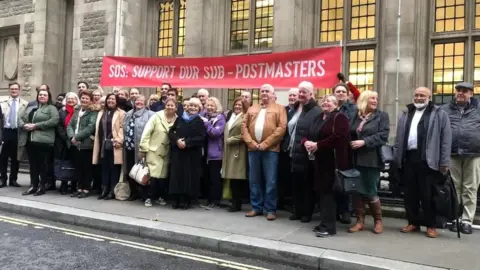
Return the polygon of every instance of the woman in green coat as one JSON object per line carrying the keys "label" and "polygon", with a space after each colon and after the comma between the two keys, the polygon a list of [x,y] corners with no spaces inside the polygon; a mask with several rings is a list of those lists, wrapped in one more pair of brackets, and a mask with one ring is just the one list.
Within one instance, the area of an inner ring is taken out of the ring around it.
{"label": "woman in green coat", "polygon": [[24,130],[19,139],[19,147],[26,146],[27,154],[30,167],[30,188],[21,195],[30,195],[39,196],[45,194],[47,160],[45,157],[51,156],[55,139],[55,129],[59,120],[59,115],[56,107],[52,103],[52,94],[47,90],[40,90],[37,94],[37,98],[38,106],[33,106],[28,108],[23,116],[19,121],[19,128]]}
{"label": "woman in green coat", "polygon": [[77,191],[70,196],[72,197],[84,198],[88,197],[93,174],[93,166],[92,162],[93,150],[93,136],[95,132],[95,128],[98,110],[100,110],[100,106],[93,105],[93,96],[91,91],[82,91],[80,95],[80,105],[76,108],[71,120],[68,125],[67,130],[68,143],[73,157],[73,163],[75,170],[75,174],[77,185]]}
{"label": "woman in green coat", "polygon": [[230,186],[232,193],[232,204],[228,211],[231,212],[237,212],[241,210],[242,201],[242,197],[247,196],[248,190],[247,171],[247,147],[242,139],[241,130],[243,118],[249,106],[247,102],[241,97],[234,100],[232,114],[225,126],[224,133],[224,146],[222,168],[222,179],[230,179]]}

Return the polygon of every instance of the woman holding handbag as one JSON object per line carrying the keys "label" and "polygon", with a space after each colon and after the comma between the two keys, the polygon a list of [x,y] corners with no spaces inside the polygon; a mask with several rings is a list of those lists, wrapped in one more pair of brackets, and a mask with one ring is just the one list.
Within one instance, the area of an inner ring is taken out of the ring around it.
{"label": "woman holding handbag", "polygon": [[73,163],[75,170],[75,174],[77,186],[77,191],[70,196],[72,197],[85,198],[89,196],[93,173],[92,154],[93,143],[92,136],[95,132],[95,126],[99,109],[100,111],[100,106],[96,104],[93,104],[93,96],[91,91],[86,90],[80,93],[80,105],[76,108],[72,118],[67,127],[68,144],[73,157]]}
{"label": "woman holding handbag", "polygon": [[322,99],[321,106],[323,112],[321,114],[310,127],[308,134],[307,140],[304,144],[307,151],[314,154],[315,158],[311,163],[313,167],[313,176],[308,176],[314,178],[314,189],[316,193],[320,198],[320,203],[322,220],[321,224],[313,228],[318,237],[324,237],[331,236],[336,234],[336,202],[333,190],[333,184],[335,180],[335,169],[344,170],[351,167],[349,155],[349,129],[350,127],[348,118],[342,113],[338,112],[338,101],[334,95],[328,95]]}
{"label": "woman holding handbag", "polygon": [[177,108],[177,103],[176,99],[170,98],[165,99],[165,109],[154,114],[147,123],[144,129],[139,145],[139,149],[141,157],[144,158],[150,174],[150,182],[148,186],[144,187],[145,199],[145,206],[148,207],[152,206],[152,201],[159,195],[158,202],[161,206],[166,204],[164,199],[168,185],[168,174],[170,147],[168,133],[177,118],[176,112]]}
{"label": "woman holding handbag", "polygon": [[101,160],[102,180],[102,192],[98,199],[102,199],[109,200],[115,198],[114,193],[114,189],[119,180],[121,172],[121,167],[123,163],[123,151],[124,135],[123,128],[125,112],[117,107],[118,101],[118,97],[111,93],[106,96],[104,109],[97,115],[93,153],[93,164],[99,164],[99,160]]}
{"label": "woman holding handbag", "polygon": [[140,94],[135,100],[134,109],[126,113],[124,124],[124,159],[125,163],[124,170],[125,168],[124,177],[128,179],[131,193],[130,196],[129,201],[133,201],[140,197],[140,187],[136,180],[129,177],[129,173],[133,166],[140,161],[141,158],[139,148],[140,141],[146,124],[154,113],[146,108],[146,97]]}
{"label": "woman holding handbag", "polygon": [[367,90],[362,93],[357,101],[357,110],[355,114],[355,118],[351,120],[351,126],[350,131],[351,137],[351,141],[350,145],[353,152],[355,167],[360,173],[360,179],[359,194],[353,195],[353,203],[357,220],[355,225],[349,229],[350,234],[364,229],[365,214],[366,212],[365,204],[369,204],[370,211],[374,219],[374,226],[373,233],[378,234],[383,233],[382,213],[380,201],[378,196],[377,189],[380,179],[380,171],[384,166],[380,154],[380,148],[387,143],[389,134],[389,118],[388,114],[377,109],[377,93],[373,91]]}

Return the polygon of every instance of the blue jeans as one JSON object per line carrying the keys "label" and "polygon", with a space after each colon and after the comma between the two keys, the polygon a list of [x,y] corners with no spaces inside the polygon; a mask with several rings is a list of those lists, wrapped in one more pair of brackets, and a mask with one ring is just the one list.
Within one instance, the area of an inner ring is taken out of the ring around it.
{"label": "blue jeans", "polygon": [[253,210],[257,213],[261,213],[265,212],[268,214],[273,214],[276,212],[277,200],[277,171],[279,152],[263,151],[252,151],[248,153],[249,163],[249,173],[250,195],[250,199]]}

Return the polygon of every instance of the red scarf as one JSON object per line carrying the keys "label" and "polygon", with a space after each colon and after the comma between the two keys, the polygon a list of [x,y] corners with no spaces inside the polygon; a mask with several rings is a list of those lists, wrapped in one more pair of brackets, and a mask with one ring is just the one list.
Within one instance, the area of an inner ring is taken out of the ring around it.
{"label": "red scarf", "polygon": [[73,106],[67,105],[65,106],[65,110],[67,113],[67,115],[66,115],[64,123],[65,127],[66,128],[67,128],[70,121],[73,115],[75,110]]}

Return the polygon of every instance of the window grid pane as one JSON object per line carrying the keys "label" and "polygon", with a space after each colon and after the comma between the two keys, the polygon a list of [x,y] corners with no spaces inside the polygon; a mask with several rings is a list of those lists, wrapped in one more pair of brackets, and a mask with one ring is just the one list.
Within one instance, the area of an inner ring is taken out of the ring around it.
{"label": "window grid pane", "polygon": [[252,104],[259,104],[260,98],[260,93],[259,89],[245,89],[235,88],[232,88],[228,89],[228,105],[227,110],[231,110],[233,106],[233,102],[237,97],[241,96],[242,91],[248,91],[251,93],[252,97]]}
{"label": "window grid pane", "polygon": [[457,43],[434,44],[434,56],[433,79],[433,85],[434,103],[445,103],[450,101],[454,94],[454,85],[463,81],[464,73],[464,47],[465,45],[462,41]]}
{"label": "window grid pane", "polygon": [[480,0],[476,0],[475,9],[475,27],[476,29],[480,29]]}
{"label": "window grid pane", "polygon": [[331,88],[318,88],[320,89],[316,89],[315,94],[315,99],[318,101],[324,97],[324,96],[332,94],[333,92]]}
{"label": "window grid pane", "polygon": [[360,50],[354,50],[350,51],[349,56],[349,79],[361,92],[365,90],[373,90],[374,84],[374,71],[375,49],[362,49]]}
{"label": "window grid pane", "polygon": [[375,38],[375,28],[376,6],[376,0],[353,0],[352,3],[350,30],[350,40],[358,40],[371,39]]}
{"label": "window grid pane", "polygon": [[[465,4],[463,0],[435,0],[435,32],[444,32],[461,31],[465,30]],[[477,0],[477,4],[479,1]]]}
{"label": "window grid pane", "polygon": [[474,61],[474,86],[475,84],[474,93],[476,94],[480,94],[480,41],[475,41],[474,46],[475,50]]}
{"label": "window grid pane", "polygon": [[258,49],[272,48],[273,42],[273,12],[274,0],[255,0],[255,10],[254,33],[254,41],[253,48]]}
{"label": "window grid pane", "polygon": [[179,14],[178,19],[178,27],[177,48],[177,55],[184,55],[185,45],[185,30],[186,10],[186,0],[180,0]]}
{"label": "window grid pane", "polygon": [[231,7],[231,14],[230,37],[230,50],[242,50],[248,48],[249,32],[249,22],[250,4],[250,0],[232,0]]}
{"label": "window grid pane", "polygon": [[173,0],[160,3],[159,16],[159,23],[158,46],[158,56],[171,56],[173,47],[173,35],[174,27],[173,29],[174,15],[174,4]]}
{"label": "window grid pane", "polygon": [[341,41],[343,36],[343,19],[344,9],[343,0],[323,0],[322,3],[320,15],[320,42],[334,42]]}

